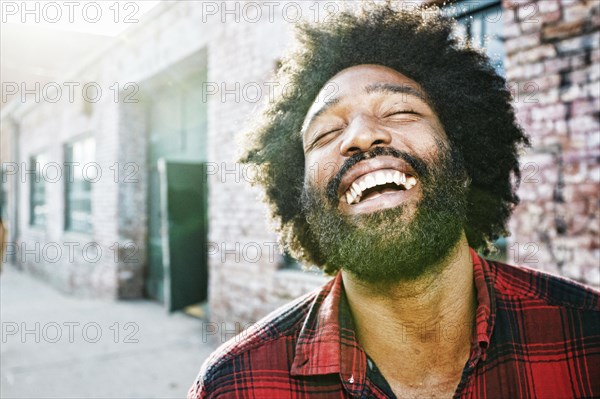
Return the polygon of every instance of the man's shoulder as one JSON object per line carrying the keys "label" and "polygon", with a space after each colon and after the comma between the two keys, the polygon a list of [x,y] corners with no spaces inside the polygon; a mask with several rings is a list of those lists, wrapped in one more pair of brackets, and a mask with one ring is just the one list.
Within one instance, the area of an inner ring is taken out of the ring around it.
{"label": "man's shoulder", "polygon": [[258,347],[264,346],[277,340],[289,337],[297,336],[310,308],[319,294],[321,287],[308,293],[280,307],[260,320],[248,326],[245,330],[226,342],[217,349],[210,358],[212,365],[217,365],[234,357],[239,356]]}
{"label": "man's shoulder", "polygon": [[196,384],[192,388],[189,393],[189,397],[204,397],[199,393],[214,392],[226,387],[229,383],[233,383],[239,377],[235,374],[245,373],[244,369],[250,369],[289,370],[289,363],[293,358],[294,350],[298,335],[309,313],[317,301],[327,293],[327,288],[332,282],[328,283],[280,307],[260,320],[250,325],[246,329],[217,348],[202,365]]}
{"label": "man's shoulder", "polygon": [[600,311],[600,292],[592,288],[567,278],[555,275],[539,270],[523,266],[517,266],[495,261],[488,261],[494,281],[494,287],[497,297],[508,299],[537,300],[548,305],[588,311]]}

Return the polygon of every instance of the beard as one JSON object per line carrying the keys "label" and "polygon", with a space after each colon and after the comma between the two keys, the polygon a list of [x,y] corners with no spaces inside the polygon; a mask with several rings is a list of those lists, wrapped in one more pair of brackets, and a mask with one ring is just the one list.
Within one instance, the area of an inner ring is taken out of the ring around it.
{"label": "beard", "polygon": [[[326,261],[325,270],[347,270],[363,282],[373,284],[392,284],[396,282],[414,280],[427,274],[436,273],[449,256],[461,237],[466,216],[468,180],[460,154],[438,141],[438,161],[428,161],[395,149],[378,147],[367,153],[356,154],[348,159],[327,185],[325,190],[319,190],[309,183],[305,184],[301,200],[313,241],[317,244],[320,253]],[[384,155],[400,158],[409,163],[417,173],[421,188],[421,200],[412,203],[408,201],[396,207],[361,215],[346,215],[339,212],[337,190],[345,172],[360,161]]]}

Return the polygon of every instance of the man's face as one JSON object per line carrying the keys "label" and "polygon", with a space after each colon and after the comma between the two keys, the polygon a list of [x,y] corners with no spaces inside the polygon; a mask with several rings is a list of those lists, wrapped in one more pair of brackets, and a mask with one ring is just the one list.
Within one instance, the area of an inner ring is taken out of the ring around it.
{"label": "man's face", "polygon": [[375,65],[359,65],[341,71],[328,82],[311,107],[305,119],[303,133],[306,175],[302,201],[310,228],[329,264],[352,272],[364,280],[376,282],[415,278],[429,270],[425,266],[441,261],[460,238],[465,214],[466,190],[464,186],[466,175],[458,156],[452,150],[438,117],[426,101],[424,93],[417,83],[391,68]]}

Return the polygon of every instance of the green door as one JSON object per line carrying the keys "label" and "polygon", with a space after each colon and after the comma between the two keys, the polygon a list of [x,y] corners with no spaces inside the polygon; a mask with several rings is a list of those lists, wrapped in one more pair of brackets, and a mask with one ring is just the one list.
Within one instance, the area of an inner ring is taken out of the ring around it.
{"label": "green door", "polygon": [[163,223],[162,236],[163,261],[165,277],[164,294],[166,305],[171,312],[206,300],[208,286],[207,247],[207,217],[206,213],[207,203],[207,176],[205,164],[162,161],[158,163],[161,176],[161,191]]}
{"label": "green door", "polygon": [[[148,239],[147,243],[148,257],[148,264],[145,282],[146,295],[168,305],[170,301],[165,292],[168,277],[165,273],[163,231],[164,225],[163,221],[171,216],[163,214],[166,208],[161,202],[161,181],[158,166],[159,160],[163,159],[167,161],[200,164],[206,160],[206,142],[207,118],[206,105],[202,97],[202,83],[206,78],[205,72],[201,72],[182,81],[174,81],[170,78],[148,91],[149,100],[147,106],[149,133],[148,162]],[[169,180],[169,184],[178,185],[176,181],[180,175],[175,173]],[[206,213],[206,201],[202,201],[202,212]],[[202,291],[203,287],[199,286],[198,290]]]}

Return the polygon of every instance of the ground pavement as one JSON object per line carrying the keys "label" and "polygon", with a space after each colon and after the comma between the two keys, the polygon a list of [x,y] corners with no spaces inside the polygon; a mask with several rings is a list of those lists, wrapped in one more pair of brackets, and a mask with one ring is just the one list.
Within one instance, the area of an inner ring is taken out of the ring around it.
{"label": "ground pavement", "polygon": [[215,346],[202,332],[206,327],[201,320],[179,313],[168,315],[160,304],[145,300],[111,302],[77,298],[65,295],[31,276],[6,264],[0,278],[0,320],[2,331],[0,346],[0,397],[4,399],[15,398],[182,398],[193,381],[201,364]]}

